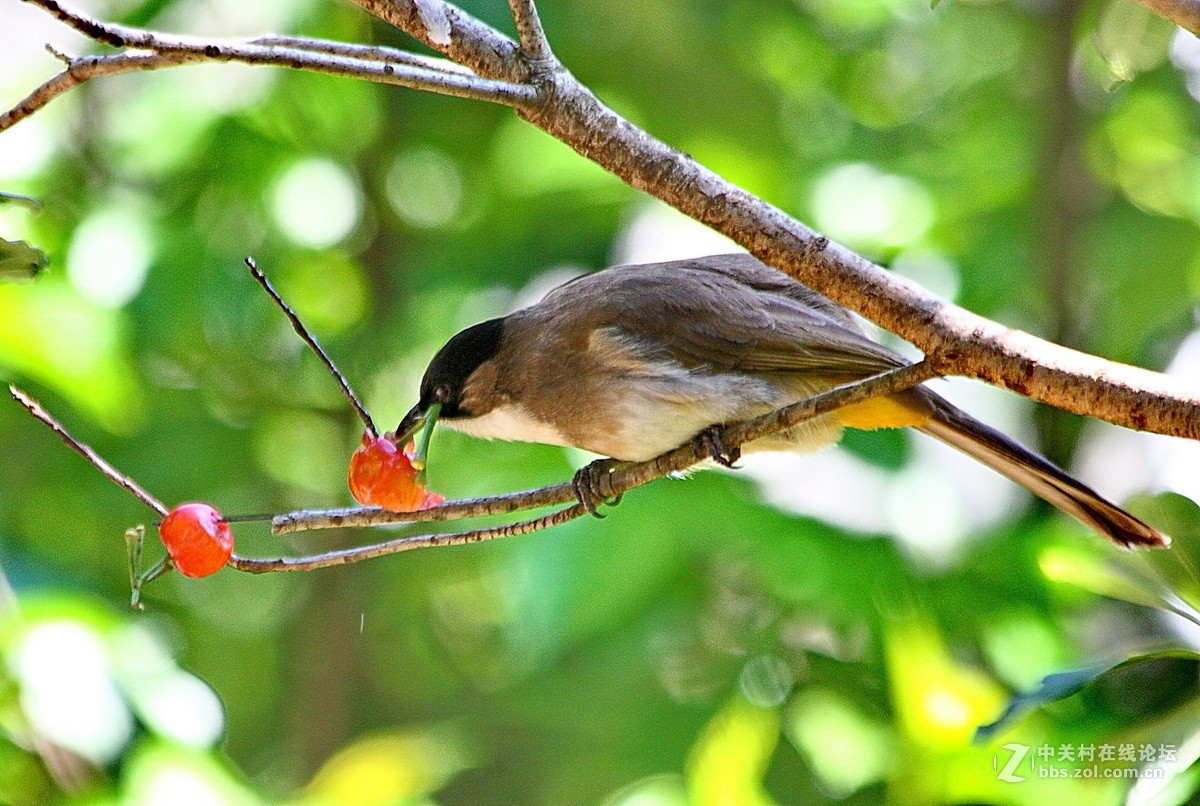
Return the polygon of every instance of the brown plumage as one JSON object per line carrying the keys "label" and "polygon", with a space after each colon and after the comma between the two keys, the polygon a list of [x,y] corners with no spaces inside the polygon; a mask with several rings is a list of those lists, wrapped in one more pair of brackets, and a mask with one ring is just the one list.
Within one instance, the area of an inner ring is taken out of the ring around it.
{"label": "brown plumage", "polygon": [[[903,365],[904,358],[867,337],[845,309],[747,255],[735,254],[656,264],[618,266],[569,281],[532,306],[462,331],[439,352],[427,369],[413,419],[438,401],[446,425],[476,436],[576,446],[618,459],[636,461],[652,458],[691,439],[708,426],[748,419],[834,386]],[[746,450],[810,451],[837,441],[844,427],[915,427],[979,460],[1123,546],[1167,544],[1167,537],[1108,501],[1049,462],[922,387],[889,398],[875,399],[823,416],[742,447]]]}

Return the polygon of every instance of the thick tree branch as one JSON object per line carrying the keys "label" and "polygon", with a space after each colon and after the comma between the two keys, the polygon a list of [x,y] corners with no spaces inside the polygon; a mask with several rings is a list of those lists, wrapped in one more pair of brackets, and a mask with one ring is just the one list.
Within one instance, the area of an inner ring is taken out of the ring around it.
{"label": "thick tree branch", "polygon": [[1138,0],[1142,4],[1160,16],[1174,23],[1195,35],[1200,36],[1200,0]]}
{"label": "thick tree branch", "polygon": [[[169,66],[161,60],[234,60],[312,69],[511,104],[520,115],[626,181],[735,240],[759,258],[914,343],[928,355],[937,355],[941,372],[978,378],[1059,408],[1137,429],[1200,439],[1200,388],[1197,384],[1083,354],[1003,326],[945,302],[821,236],[773,206],[730,183],[617,115],[555,62],[531,71],[529,56],[503,34],[441,0],[356,0],[361,6],[478,73],[477,77],[302,48],[278,48],[259,44],[206,42],[105,25],[66,11],[53,0],[28,0],[101,42],[157,51],[141,69]],[[0,120],[0,128],[89,76],[136,68],[79,60]],[[92,59],[133,59],[130,55]]]}
{"label": "thick tree branch", "polygon": [[534,111],[518,106],[518,113],[628,182],[735,240],[759,258],[915,344],[927,354],[937,354],[946,373],[978,378],[1061,408],[1138,429],[1200,439],[1200,388],[1194,383],[1087,355],[1003,326],[948,303],[821,236],[773,206],[739,188],[618,116],[568,75],[559,74],[543,105]]}

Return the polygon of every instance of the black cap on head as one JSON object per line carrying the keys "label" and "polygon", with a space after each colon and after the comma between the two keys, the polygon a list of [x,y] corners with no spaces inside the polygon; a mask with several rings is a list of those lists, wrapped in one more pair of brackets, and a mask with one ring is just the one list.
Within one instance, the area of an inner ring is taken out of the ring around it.
{"label": "black cap on head", "polygon": [[442,403],[441,417],[469,416],[470,412],[464,412],[460,408],[464,386],[468,378],[481,364],[495,356],[502,338],[504,322],[503,318],[497,318],[474,325],[460,332],[450,339],[430,362],[421,383],[419,408],[422,412],[435,403]]}

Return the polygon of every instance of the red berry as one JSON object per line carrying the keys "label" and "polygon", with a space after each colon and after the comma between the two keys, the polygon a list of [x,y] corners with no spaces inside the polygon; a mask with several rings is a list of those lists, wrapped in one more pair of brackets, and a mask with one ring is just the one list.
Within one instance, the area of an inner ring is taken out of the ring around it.
{"label": "red berry", "polygon": [[406,452],[401,450],[390,440],[382,436],[373,438],[364,433],[361,446],[352,456],[349,469],[349,485],[354,498],[364,506],[377,506],[393,512],[409,512],[437,505],[428,501],[442,498],[435,493],[427,493],[423,485],[417,482],[417,470]]}
{"label": "red berry", "polygon": [[190,577],[203,577],[214,573],[226,565],[233,551],[233,536],[229,527],[218,510],[206,503],[186,503],[173,508],[164,518],[159,528],[160,536],[174,565],[184,575]]}

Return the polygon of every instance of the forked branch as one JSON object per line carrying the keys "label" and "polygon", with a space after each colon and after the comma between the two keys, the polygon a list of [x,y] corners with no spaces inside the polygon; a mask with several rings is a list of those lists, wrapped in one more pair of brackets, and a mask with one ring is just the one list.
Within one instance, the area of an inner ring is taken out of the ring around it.
{"label": "forked branch", "polygon": [[0,116],[0,133],[35,112],[60,95],[91,78],[161,69],[202,62],[236,62],[254,65],[276,66],[353,78],[511,106],[535,100],[536,92],[533,87],[481,77],[453,62],[385,48],[296,37],[260,37],[252,39],[214,40],[172,35],[97,21],[72,11],[53,0],[25,0],[44,9],[70,27],[103,44],[135,52],[72,58],[59,55],[67,61],[67,68]]}

